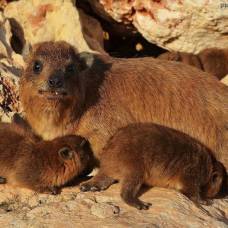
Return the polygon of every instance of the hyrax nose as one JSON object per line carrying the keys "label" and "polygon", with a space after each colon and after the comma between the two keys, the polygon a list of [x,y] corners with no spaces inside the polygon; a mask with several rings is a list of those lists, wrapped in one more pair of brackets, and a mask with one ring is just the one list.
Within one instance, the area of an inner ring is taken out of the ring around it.
{"label": "hyrax nose", "polygon": [[48,84],[50,88],[55,88],[53,89],[58,88],[64,87],[63,86],[63,77],[60,75],[57,74],[50,76],[48,80]]}

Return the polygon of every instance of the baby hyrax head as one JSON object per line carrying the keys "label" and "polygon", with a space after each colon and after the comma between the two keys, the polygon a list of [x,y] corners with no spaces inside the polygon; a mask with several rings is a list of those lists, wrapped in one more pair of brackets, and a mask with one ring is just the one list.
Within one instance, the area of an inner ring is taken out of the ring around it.
{"label": "baby hyrax head", "polygon": [[[22,78],[21,82],[21,86],[23,91],[29,90],[29,94],[34,98],[39,99],[45,101],[45,104],[50,103],[54,103],[63,101],[66,103],[72,100],[79,103],[84,100],[84,93],[83,89],[82,80],[80,76],[80,72],[86,69],[88,65],[92,65],[92,55],[85,56],[85,54],[76,54],[74,48],[69,44],[63,41],[57,42],[45,42],[36,44],[33,48],[26,60],[26,66]],[[22,97],[23,100],[23,94]]]}
{"label": "baby hyrax head", "polygon": [[205,191],[206,189],[206,197],[208,198],[212,198],[216,197],[225,196],[227,195],[228,187],[228,178],[226,170],[223,164],[220,162],[216,160],[213,163],[213,169],[208,183],[207,184],[203,189]]}
{"label": "baby hyrax head", "polygon": [[49,186],[59,186],[63,185],[75,177],[79,176],[89,168],[92,160],[92,154],[89,148],[88,142],[82,137],[73,135],[66,136],[60,137],[53,140],[41,142],[37,149],[36,154],[40,157],[42,157],[38,154],[44,154],[43,158],[44,159],[37,161],[47,165],[47,167],[43,167],[40,177],[40,181],[44,183],[44,185]]}

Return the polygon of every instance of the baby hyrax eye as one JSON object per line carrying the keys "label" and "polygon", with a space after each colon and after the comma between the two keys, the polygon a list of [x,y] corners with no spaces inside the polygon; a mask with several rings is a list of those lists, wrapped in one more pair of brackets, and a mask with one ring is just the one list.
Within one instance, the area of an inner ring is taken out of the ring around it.
{"label": "baby hyrax eye", "polygon": [[36,60],[33,65],[33,71],[35,74],[39,74],[42,70],[43,69],[43,65],[41,61],[37,60]]}
{"label": "baby hyrax eye", "polygon": [[74,73],[76,69],[75,64],[72,63],[72,64],[67,65],[65,70],[67,74],[68,73]]}
{"label": "baby hyrax eye", "polygon": [[73,151],[69,148],[68,147],[65,147],[61,148],[58,152],[59,155],[63,160],[67,160],[72,159],[73,155]]}

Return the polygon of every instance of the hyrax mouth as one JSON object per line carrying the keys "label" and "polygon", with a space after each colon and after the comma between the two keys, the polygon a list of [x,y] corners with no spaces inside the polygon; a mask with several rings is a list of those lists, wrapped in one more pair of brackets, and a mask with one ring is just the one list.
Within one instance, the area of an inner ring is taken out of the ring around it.
{"label": "hyrax mouth", "polygon": [[39,95],[46,97],[48,99],[62,99],[66,98],[68,94],[67,93],[66,91],[62,90],[40,90],[38,91]]}

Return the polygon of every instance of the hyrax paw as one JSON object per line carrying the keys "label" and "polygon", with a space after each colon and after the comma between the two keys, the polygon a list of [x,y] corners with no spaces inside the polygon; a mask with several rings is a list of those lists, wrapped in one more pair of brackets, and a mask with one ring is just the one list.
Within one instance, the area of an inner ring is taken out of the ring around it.
{"label": "hyrax paw", "polygon": [[140,201],[141,202],[136,204],[136,208],[139,210],[148,210],[150,208],[151,204],[149,203],[147,203]]}
{"label": "hyrax paw", "polygon": [[61,191],[60,188],[59,188],[55,186],[51,187],[50,187],[38,189],[36,191],[40,193],[47,194],[55,195],[60,194]]}
{"label": "hyrax paw", "polygon": [[93,191],[93,192],[102,190],[97,186],[95,184],[89,183],[83,183],[85,184],[81,184],[80,189],[80,190],[84,192],[89,191]]}
{"label": "hyrax paw", "polygon": [[50,190],[51,194],[54,195],[60,194],[60,188],[56,187],[51,187]]}
{"label": "hyrax paw", "polygon": [[198,203],[205,206],[209,206],[213,204],[213,201],[209,199],[205,199],[207,200],[199,200],[199,202]]}
{"label": "hyrax paw", "polygon": [[137,199],[133,200],[135,201],[129,201],[131,202],[127,201],[129,202],[124,201],[131,206],[132,206],[138,209],[139,210],[148,210],[152,204],[151,203],[147,203],[139,200]]}

